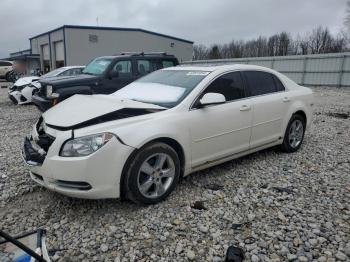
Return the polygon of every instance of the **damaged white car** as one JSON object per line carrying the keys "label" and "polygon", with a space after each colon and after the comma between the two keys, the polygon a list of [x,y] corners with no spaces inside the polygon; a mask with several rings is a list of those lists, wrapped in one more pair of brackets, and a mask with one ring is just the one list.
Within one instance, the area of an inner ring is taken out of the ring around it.
{"label": "damaged white car", "polygon": [[56,77],[61,77],[78,75],[82,73],[82,70],[86,67],[82,66],[65,66],[67,67],[62,67],[54,70],[40,77],[34,76],[21,77],[10,87],[8,91],[8,95],[10,99],[14,104],[18,104],[20,105],[24,104],[28,104],[32,102],[32,97],[35,91],[39,90],[41,86],[39,82],[40,79],[46,79]]}
{"label": "damaged white car", "polygon": [[31,98],[34,90],[36,89],[38,84],[37,81],[41,78],[34,76],[26,76],[28,77],[23,77],[19,79],[10,87],[9,86],[8,94],[9,92],[9,97],[14,104],[26,104],[31,102]]}
{"label": "damaged white car", "polygon": [[299,149],[303,141],[305,131],[312,121],[313,94],[310,89],[298,85],[285,76],[273,70],[261,67],[248,65],[228,65],[224,66],[186,66],[169,68],[157,71],[138,80],[111,95],[76,95],[45,112],[34,127],[30,136],[25,139],[23,155],[30,168],[30,177],[42,186],[69,196],[84,198],[113,198],[124,197],[138,203],[150,204],[159,202],[168,196],[182,177],[199,170],[266,148],[279,145],[287,152],[293,152]]}

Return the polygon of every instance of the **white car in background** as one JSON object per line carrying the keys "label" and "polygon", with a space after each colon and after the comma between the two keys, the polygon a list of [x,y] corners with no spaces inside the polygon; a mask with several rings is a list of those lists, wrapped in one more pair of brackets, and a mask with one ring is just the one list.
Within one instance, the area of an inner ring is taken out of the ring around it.
{"label": "white car in background", "polygon": [[8,61],[0,60],[0,78],[6,79],[7,78],[7,74],[13,69],[13,63],[12,61]]}
{"label": "white car in background", "polygon": [[22,77],[15,82],[9,89],[8,94],[9,92],[9,98],[16,104],[27,104],[32,102],[32,96],[34,91],[40,89],[41,86],[38,80],[42,79],[46,79],[55,77],[59,77],[72,76],[81,74],[85,66],[69,66],[65,67],[62,67],[54,70],[40,77],[32,76]]}
{"label": "white car in background", "polygon": [[305,131],[312,121],[313,94],[310,89],[297,84],[285,76],[271,69],[249,65],[228,65],[224,66],[185,66],[162,69],[137,80],[111,95],[75,95],[45,112],[33,128],[30,136],[26,138],[23,150],[24,159],[30,167],[31,178],[42,186],[69,196],[84,198],[111,198],[126,197],[137,203],[150,204],[156,203],[168,196],[175,187],[180,178],[196,171],[273,146],[280,145],[285,152],[294,152],[299,149],[303,141]]}

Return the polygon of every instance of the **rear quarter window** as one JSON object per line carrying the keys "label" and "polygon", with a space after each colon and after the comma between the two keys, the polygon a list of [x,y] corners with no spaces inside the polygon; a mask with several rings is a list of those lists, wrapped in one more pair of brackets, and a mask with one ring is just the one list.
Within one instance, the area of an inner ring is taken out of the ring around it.
{"label": "rear quarter window", "polygon": [[162,63],[162,67],[164,68],[171,67],[175,66],[175,65],[174,61],[167,60],[163,60]]}
{"label": "rear quarter window", "polygon": [[280,79],[274,75],[273,74],[273,78],[276,86],[277,91],[285,91],[285,87],[282,83]]}

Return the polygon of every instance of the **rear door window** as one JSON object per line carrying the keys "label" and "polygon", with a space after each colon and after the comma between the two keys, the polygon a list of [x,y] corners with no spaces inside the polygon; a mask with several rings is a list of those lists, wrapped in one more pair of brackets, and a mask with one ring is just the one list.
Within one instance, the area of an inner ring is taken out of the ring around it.
{"label": "rear door window", "polygon": [[144,60],[137,60],[137,66],[138,74],[142,76],[150,73],[156,70],[157,70],[157,66],[155,62],[156,61],[150,60],[142,59]]}
{"label": "rear door window", "polygon": [[123,78],[124,77],[132,77],[132,65],[131,60],[121,60],[123,61],[118,61],[114,66],[112,70],[115,71],[117,71],[119,73],[119,77]]}
{"label": "rear door window", "polygon": [[244,72],[249,88],[250,94],[251,96],[255,96],[267,94],[277,92],[277,87],[276,89],[275,81],[272,74],[266,72],[258,71],[246,71]]}
{"label": "rear door window", "polygon": [[0,61],[0,66],[5,66],[3,67],[7,66],[5,67],[11,66],[13,65],[9,62],[4,61]]}

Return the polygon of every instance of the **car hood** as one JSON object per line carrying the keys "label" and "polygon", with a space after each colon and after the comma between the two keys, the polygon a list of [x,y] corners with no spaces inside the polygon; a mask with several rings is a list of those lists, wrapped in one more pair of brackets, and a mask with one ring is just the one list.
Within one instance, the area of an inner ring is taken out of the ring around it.
{"label": "car hood", "polygon": [[21,86],[30,84],[32,81],[36,81],[40,78],[38,77],[33,76],[29,76],[27,77],[23,77],[17,80],[14,84],[16,86]]}
{"label": "car hood", "polygon": [[72,85],[77,85],[86,83],[90,83],[95,80],[97,81],[100,77],[92,75],[85,74],[81,74],[81,75],[72,76],[56,77],[50,77],[41,79],[40,82],[43,85],[53,85],[56,87],[61,85],[66,86],[67,84]]}
{"label": "car hood", "polygon": [[123,99],[118,98],[110,95],[75,95],[58,104],[47,111],[43,115],[43,119],[47,125],[60,130],[68,130],[85,127],[105,122],[136,116],[157,112],[166,109],[166,108],[156,105]]}

